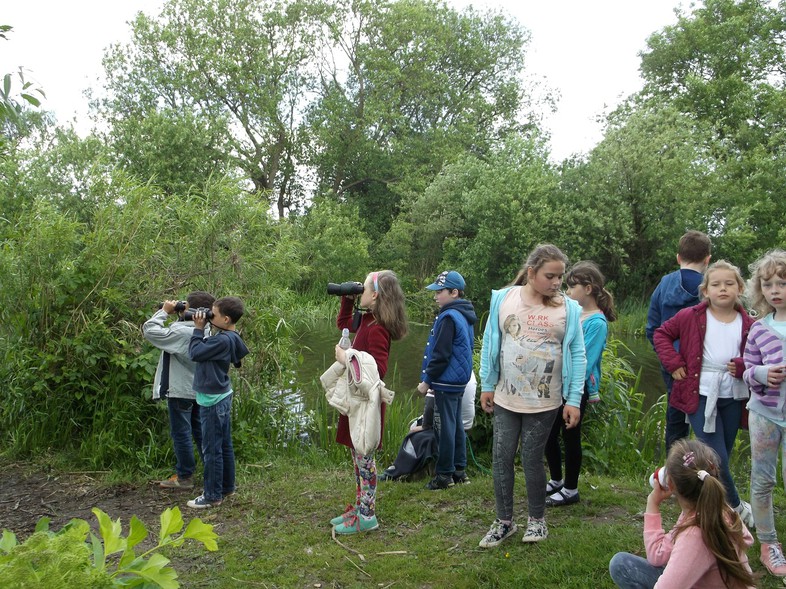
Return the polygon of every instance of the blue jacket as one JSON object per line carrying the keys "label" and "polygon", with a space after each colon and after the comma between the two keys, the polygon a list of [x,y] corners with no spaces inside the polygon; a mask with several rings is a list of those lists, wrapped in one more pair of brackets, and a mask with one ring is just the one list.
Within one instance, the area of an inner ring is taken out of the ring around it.
{"label": "blue jacket", "polygon": [[606,346],[608,330],[608,323],[604,313],[596,313],[585,319],[582,325],[587,363],[585,383],[589,396],[589,402],[599,402],[599,390],[601,378],[601,364],[603,352]]}
{"label": "blue jacket", "polygon": [[665,275],[656,288],[651,297],[647,318],[645,331],[647,339],[654,345],[653,339],[655,330],[682,309],[696,305],[700,302],[698,289],[702,279],[701,273],[688,269],[684,270],[680,269]]}
{"label": "blue jacket", "polygon": [[239,335],[234,331],[220,331],[215,335],[205,338],[203,330],[195,328],[189,344],[189,356],[196,364],[193,386],[195,392],[205,394],[218,395],[230,392],[232,388],[229,372],[231,363],[238,367],[241,359],[250,352]]}
{"label": "blue jacket", "polygon": [[462,394],[472,375],[473,363],[474,333],[473,325],[478,321],[472,303],[465,299],[457,299],[442,307],[432,327],[424,352],[421,375],[421,381],[427,383],[431,389],[439,392]]}
{"label": "blue jacket", "polygon": [[[566,404],[579,409],[583,393],[586,368],[586,359],[583,336],[580,320],[581,308],[577,302],[563,295],[564,302],[566,306],[566,330],[562,345],[563,360],[562,365],[562,394]],[[501,303],[510,289],[519,287],[508,287],[501,290],[493,290],[489,315],[484,332],[480,371],[481,385],[481,392],[494,392],[500,375],[501,330],[499,324],[499,311]]]}

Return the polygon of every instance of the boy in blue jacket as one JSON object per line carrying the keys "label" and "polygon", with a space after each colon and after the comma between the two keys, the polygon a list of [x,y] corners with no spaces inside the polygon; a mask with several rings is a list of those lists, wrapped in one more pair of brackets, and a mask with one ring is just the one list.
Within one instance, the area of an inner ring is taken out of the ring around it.
{"label": "boy in blue jacket", "polygon": [[[711,243],[709,237],[700,231],[690,230],[683,235],[679,242],[677,258],[679,269],[664,276],[652,294],[647,317],[645,332],[648,339],[654,346],[653,337],[656,329],[682,309],[699,304],[699,287],[711,257]],[[690,428],[685,413],[676,409],[668,403],[665,433],[666,455],[674,441],[689,436]],[[673,382],[671,375],[662,367],[662,374],[667,391],[667,400],[670,396]],[[675,349],[679,350],[679,343],[675,341]]]}
{"label": "boy in blue jacket", "polygon": [[[228,374],[231,365],[239,368],[243,357],[250,352],[236,331],[236,323],[242,317],[244,310],[243,302],[237,297],[223,297],[214,302],[211,316],[202,308],[194,316],[194,328],[189,347],[189,356],[196,364],[193,386],[201,412],[204,462],[204,493],[186,504],[193,509],[205,509],[221,505],[223,498],[235,492],[235,463],[231,432],[232,384]],[[208,321],[216,330],[216,334],[206,338],[203,330]]]}
{"label": "boy in blue jacket", "polygon": [[444,489],[459,483],[470,482],[465,471],[467,461],[465,435],[462,418],[461,402],[465,388],[472,375],[474,338],[474,324],[478,321],[472,303],[464,298],[465,280],[457,271],[446,271],[440,274],[434,282],[425,288],[435,291],[434,299],[440,309],[431,330],[425,349],[418,391],[423,394],[433,390],[437,410],[440,416],[439,428],[437,432],[439,453],[436,465],[436,476],[426,485],[430,490]]}

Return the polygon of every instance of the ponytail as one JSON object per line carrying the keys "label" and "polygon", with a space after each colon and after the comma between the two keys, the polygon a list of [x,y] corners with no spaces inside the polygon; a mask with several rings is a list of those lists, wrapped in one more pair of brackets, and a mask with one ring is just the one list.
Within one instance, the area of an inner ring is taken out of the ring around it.
{"label": "ponytail", "polygon": [[596,263],[589,261],[580,261],[573,265],[566,277],[566,283],[570,286],[578,284],[591,287],[591,294],[600,310],[602,311],[608,322],[612,322],[616,320],[617,316],[615,309],[613,296],[605,287],[605,278]]}
{"label": "ponytail", "polygon": [[726,587],[742,586],[746,587],[755,585],[755,577],[741,562],[739,554],[746,551],[743,535],[743,524],[738,514],[727,504],[725,487],[720,479],[718,465],[720,461],[716,453],[704,443],[698,440],[683,439],[674,443],[669,454],[666,468],[676,494],[695,508],[695,516],[693,520],[684,522],[675,529],[675,536],[694,525],[700,528],[703,542],[716,558],[719,572]]}

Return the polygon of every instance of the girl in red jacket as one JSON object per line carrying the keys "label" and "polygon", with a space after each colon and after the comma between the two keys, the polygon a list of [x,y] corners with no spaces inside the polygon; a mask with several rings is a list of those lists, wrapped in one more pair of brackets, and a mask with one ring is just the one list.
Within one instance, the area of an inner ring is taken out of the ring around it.
{"label": "girl in red jacket", "polygon": [[740,303],[740,296],[745,287],[738,268],[721,259],[708,267],[700,287],[700,294],[704,300],[700,304],[682,310],[656,330],[654,337],[655,348],[660,361],[675,381],[669,401],[672,406],[686,413],[697,438],[709,445],[720,457],[720,475],[727,492],[727,500],[750,528],[754,525],[750,504],[741,500],[729,469],[729,459],[733,449],[745,402],[749,395],[747,386],[741,379],[745,367],[742,358],[748,334],[753,321]]}
{"label": "girl in red jacket", "polygon": [[[407,321],[403,291],[395,273],[388,270],[370,273],[366,278],[359,305],[365,311],[358,326],[353,325],[354,295],[342,297],[337,322],[339,330],[346,328],[355,333],[351,348],[369,353],[376,362],[380,379],[384,379],[387,369],[391,340],[398,340],[407,334]],[[378,523],[375,514],[375,503],[377,480],[375,457],[373,452],[369,455],[362,455],[355,451],[352,443],[347,416],[340,415],[337,433],[337,442],[350,448],[353,460],[357,487],[355,503],[347,506],[346,512],[330,520],[337,534],[350,534],[377,529]],[[335,349],[337,362],[346,363],[346,353],[338,344]],[[381,426],[380,441],[384,430],[385,403],[381,403]]]}

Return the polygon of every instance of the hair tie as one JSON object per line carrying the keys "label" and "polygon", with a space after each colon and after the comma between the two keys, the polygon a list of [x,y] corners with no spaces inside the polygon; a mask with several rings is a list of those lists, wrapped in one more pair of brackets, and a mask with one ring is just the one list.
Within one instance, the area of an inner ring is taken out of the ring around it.
{"label": "hair tie", "polygon": [[695,456],[694,452],[690,451],[683,456],[683,466],[687,468],[688,467],[693,466],[695,458]]}
{"label": "hair tie", "polygon": [[697,473],[698,478],[703,482],[706,478],[707,477],[712,475],[705,470],[699,470]]}

